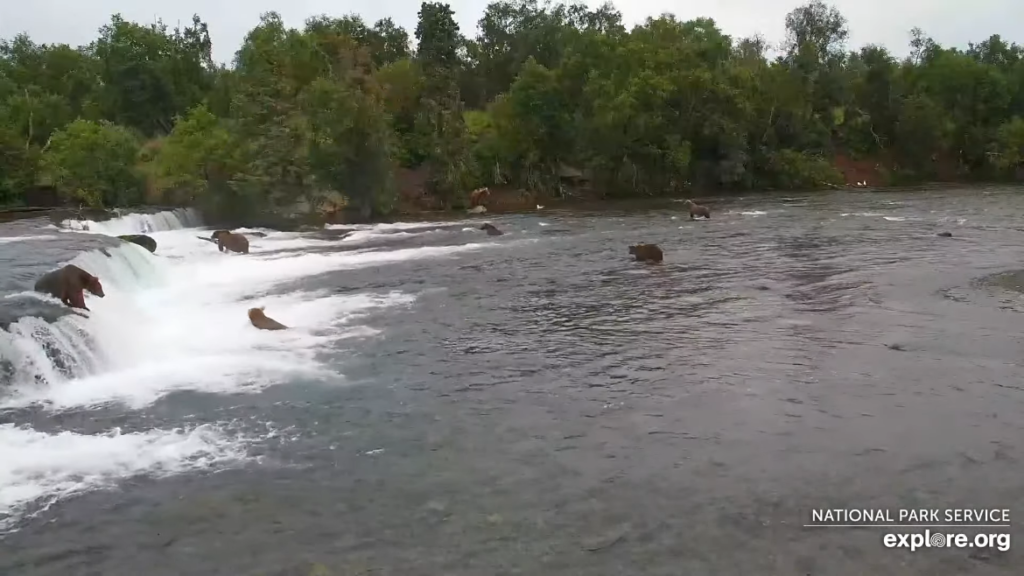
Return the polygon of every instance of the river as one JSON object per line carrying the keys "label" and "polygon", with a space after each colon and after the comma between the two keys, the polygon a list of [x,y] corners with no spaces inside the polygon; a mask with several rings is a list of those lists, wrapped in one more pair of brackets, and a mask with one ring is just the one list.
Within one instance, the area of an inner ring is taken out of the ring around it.
{"label": "river", "polygon": [[[690,221],[679,203],[596,211],[543,210],[527,215],[328,228],[312,234],[251,229],[251,255],[219,254],[197,214],[185,211],[127,216],[71,232],[37,219],[0,225],[0,572],[14,576],[555,575],[815,576],[1021,574],[1019,552],[963,548],[887,549],[879,528],[806,528],[814,508],[1009,508],[1014,522],[1024,511],[1024,372],[1021,368],[1024,301],[1024,196],[1019,188],[984,188],[712,198],[713,219]],[[107,297],[87,296],[88,319],[30,291],[38,275],[70,261],[101,277]],[[660,267],[631,262],[626,246],[641,241],[660,244],[666,259]],[[277,332],[256,331],[245,315],[255,305],[291,329]],[[111,236],[145,231],[159,242],[155,255]],[[507,233],[492,238],[477,228],[486,220]]]}

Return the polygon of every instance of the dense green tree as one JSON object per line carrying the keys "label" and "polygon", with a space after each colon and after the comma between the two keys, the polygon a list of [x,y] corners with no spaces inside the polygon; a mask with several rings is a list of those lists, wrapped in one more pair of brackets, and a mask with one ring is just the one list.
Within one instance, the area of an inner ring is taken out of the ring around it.
{"label": "dense green tree", "polygon": [[243,165],[243,147],[230,127],[229,121],[218,118],[205,105],[198,105],[176,122],[173,131],[153,147],[152,157],[143,159],[149,163],[151,184],[165,189],[177,197],[171,198],[179,203],[192,202],[216,211],[233,209],[239,202],[229,184],[240,172]]}
{"label": "dense green tree", "polygon": [[148,26],[128,22],[114,14],[110,23],[100,29],[100,36],[92,48],[100,62],[99,95],[104,117],[138,130],[147,135],[164,134],[170,131],[175,117],[202,100],[211,83],[211,44],[206,24],[197,17],[193,18],[192,26],[169,33],[165,25],[161,22]]}
{"label": "dense green tree", "polygon": [[104,121],[76,120],[52,135],[49,145],[40,158],[43,175],[66,197],[96,207],[112,207],[139,204],[142,199],[141,178],[135,167],[140,144],[134,135],[126,128]]}
{"label": "dense green tree", "polygon": [[506,186],[554,196],[580,194],[579,176],[590,181],[589,193],[625,197],[691,193],[696,190],[817,189],[847,185],[837,168],[855,162],[893,183],[939,179],[1016,179],[1024,175],[1024,49],[995,35],[960,48],[941,46],[916,27],[909,34],[909,56],[900,60],[882,46],[847,47],[849,31],[843,14],[820,0],[812,0],[788,13],[779,56],[771,58],[765,38],[731,38],[708,17],[682,21],[666,13],[628,29],[611,3],[596,7],[525,0],[498,0],[488,4],[473,33],[464,36],[448,3],[423,2],[412,35],[387,17],[371,25],[357,15],[320,15],[290,29],[276,12],[266,13],[248,34],[228,67],[212,63],[209,29],[197,15],[187,27],[132,23],[115,14],[87,47],[37,44],[24,34],[0,42],[0,203],[17,204],[28,189],[52,184],[68,201],[110,206],[148,201],[193,204],[225,217],[311,210],[337,196],[363,216],[392,211],[403,195],[421,192],[399,188],[400,175],[414,173],[429,193],[449,207],[460,207],[476,185]]}
{"label": "dense green tree", "polygon": [[337,79],[322,78],[315,81],[303,95],[303,106],[310,123],[311,140],[309,152],[310,167],[318,185],[344,195],[354,204],[364,218],[376,213],[387,213],[394,205],[394,190],[392,142],[393,134],[385,114],[383,105],[373,94],[365,92],[357,86]]}

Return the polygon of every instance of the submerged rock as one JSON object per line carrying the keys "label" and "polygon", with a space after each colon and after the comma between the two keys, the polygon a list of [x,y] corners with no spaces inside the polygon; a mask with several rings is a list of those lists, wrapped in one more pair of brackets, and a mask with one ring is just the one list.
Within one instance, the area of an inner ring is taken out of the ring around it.
{"label": "submerged rock", "polygon": [[156,240],[149,236],[141,234],[136,234],[134,235],[122,235],[117,237],[121,239],[141,246],[154,254],[157,247]]}

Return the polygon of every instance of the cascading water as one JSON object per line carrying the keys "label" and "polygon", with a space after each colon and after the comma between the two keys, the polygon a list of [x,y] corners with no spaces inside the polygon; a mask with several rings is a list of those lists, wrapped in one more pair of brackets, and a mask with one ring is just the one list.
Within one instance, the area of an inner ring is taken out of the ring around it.
{"label": "cascading water", "polygon": [[[87,375],[99,367],[98,363],[111,352],[103,349],[102,342],[86,328],[86,319],[76,314],[66,314],[52,323],[32,316],[24,316],[0,332],[0,386],[45,385]],[[102,278],[107,295],[153,287],[162,283],[164,270],[159,260],[153,257],[144,249],[132,243],[123,243],[115,248],[96,249],[81,253],[68,262]],[[133,214],[103,222],[87,221],[65,221],[61,224],[69,229],[87,229],[93,233],[111,235],[172,231],[201,224],[199,216],[191,208],[152,214]],[[55,300],[27,290],[15,297]],[[91,308],[97,306],[95,298],[90,298]]]}
{"label": "cascading water", "polygon": [[61,226],[69,230],[86,231],[113,236],[132,234],[146,234],[154,232],[176,230],[187,228],[202,226],[202,221],[197,212],[189,208],[146,214],[133,213],[102,222],[70,219],[62,221]]}
{"label": "cascading water", "polygon": [[[250,238],[250,255],[224,254],[196,236],[209,234],[193,227],[202,223],[194,212],[181,210],[147,215],[134,214],[103,222],[65,222],[63,227],[41,226],[0,244],[0,262],[7,258],[17,266],[9,278],[0,279],[0,532],[63,496],[108,485],[133,474],[169,474],[247,460],[249,445],[273,433],[274,423],[228,418],[218,412],[196,417],[189,412],[167,420],[176,428],[154,425],[148,408],[175,392],[211,395],[253,392],[275,384],[320,381],[338,383],[342,378],[321,359],[324,351],[338,350],[340,340],[374,337],[378,331],[358,321],[372,311],[410,305],[417,296],[398,292],[340,294],[328,284],[316,290],[277,288],[332,271],[402,263],[500,245],[495,242],[423,246],[415,238],[443,239],[465,233],[450,223],[413,225],[389,238],[409,244],[398,248],[380,240],[402,226],[363,227],[359,236],[343,242],[269,230]],[[106,297],[85,296],[90,312],[72,312],[52,298],[30,290],[38,276],[70,262],[101,278]],[[290,326],[287,331],[267,332],[252,328],[245,311],[254,306],[266,306],[271,316]],[[156,253],[110,236],[145,233],[157,242]],[[68,420],[90,423],[86,428],[66,426]]]}
{"label": "cascading water", "polygon": [[[67,313],[53,298],[27,290],[8,294],[0,305],[26,299],[52,303],[59,316],[51,321],[35,315],[22,316],[0,331],[0,463],[0,532],[13,526],[19,517],[44,510],[57,500],[86,489],[108,485],[127,473],[167,474],[204,468],[245,457],[243,448],[215,424],[194,425],[169,430],[152,429],[127,432],[116,426],[98,434],[41,431],[24,422],[27,402],[16,400],[20,396],[46,402],[49,396],[117,367],[124,354],[131,354],[132,319],[140,317],[133,295],[165,284],[168,264],[135,244],[123,242],[116,246],[87,250],[64,262],[54,262],[51,269],[70,262],[102,278],[106,298],[87,296],[88,314]],[[77,228],[87,228],[91,234],[149,233],[155,236],[201,223],[190,209],[143,215],[133,214],[109,221],[77,223]],[[9,239],[8,248],[16,245],[55,237],[38,235]],[[75,223],[65,223],[65,228],[76,230]],[[30,421],[45,423],[36,416]],[[45,248],[36,255],[46,255]]]}
{"label": "cascading water", "polygon": [[[5,369],[0,384],[16,387],[26,385],[48,385],[88,375],[98,369],[102,360],[114,352],[104,345],[103,337],[89,331],[87,318],[75,313],[68,313],[51,323],[34,316],[22,317],[0,333],[0,358],[4,361]],[[159,261],[152,257],[142,248],[130,242],[116,248],[90,251],[79,255],[70,262],[102,278],[107,298],[117,299],[120,294],[160,284],[164,271]],[[90,297],[88,303],[94,314],[104,309],[105,301]],[[17,296],[25,298],[52,299],[47,296],[27,291]]]}

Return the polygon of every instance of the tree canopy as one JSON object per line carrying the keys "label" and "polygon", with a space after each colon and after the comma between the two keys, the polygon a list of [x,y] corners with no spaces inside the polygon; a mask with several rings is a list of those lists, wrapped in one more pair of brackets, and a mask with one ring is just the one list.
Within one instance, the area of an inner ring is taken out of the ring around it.
{"label": "tree canopy", "polygon": [[[148,203],[193,205],[224,213],[308,209],[341,203],[366,215],[391,212],[404,195],[425,194],[450,207],[463,206],[470,191],[478,186],[506,187],[550,195],[653,196],[697,190],[814,189],[842,185],[864,172],[881,184],[946,179],[1014,179],[1024,159],[1024,48],[993,36],[964,48],[942,47],[917,28],[908,33],[910,56],[899,60],[882,46],[849,47],[847,21],[837,9],[815,0],[787,14],[785,41],[771,47],[762,37],[732,38],[707,17],[683,22],[666,13],[628,29],[611,3],[592,10],[583,4],[542,4],[534,0],[510,0],[489,3],[474,33],[460,30],[449,4],[423,2],[411,35],[388,18],[369,24],[357,15],[311,17],[301,29],[288,28],[276,12],[266,13],[245,38],[229,67],[212,61],[209,29],[198,15],[185,28],[128,22],[115,14],[88,46],[38,44],[25,34],[0,42],[0,204],[18,204],[33,187],[52,186],[68,201],[108,207]],[[412,190],[403,174],[423,173],[421,190]]]}

